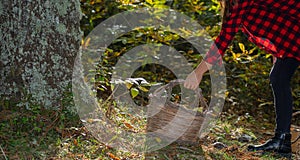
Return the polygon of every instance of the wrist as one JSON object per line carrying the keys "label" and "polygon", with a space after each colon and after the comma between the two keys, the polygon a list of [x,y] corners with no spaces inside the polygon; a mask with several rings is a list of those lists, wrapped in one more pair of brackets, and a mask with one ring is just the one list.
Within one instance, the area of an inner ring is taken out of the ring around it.
{"label": "wrist", "polygon": [[197,67],[195,70],[196,74],[198,75],[202,75],[206,72],[207,72],[210,67],[211,69],[211,65],[207,63],[204,61],[202,61]]}

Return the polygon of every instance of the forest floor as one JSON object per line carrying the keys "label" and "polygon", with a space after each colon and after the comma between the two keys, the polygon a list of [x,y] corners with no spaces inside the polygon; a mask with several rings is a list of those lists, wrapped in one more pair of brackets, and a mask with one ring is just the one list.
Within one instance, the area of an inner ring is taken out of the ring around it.
{"label": "forest floor", "polygon": [[[111,159],[115,160],[130,159],[150,159],[171,160],[192,159],[199,160],[203,159],[214,160],[230,160],[241,159],[264,160],[287,159],[272,153],[268,153],[248,152],[246,148],[248,144],[258,144],[263,142],[273,136],[273,125],[264,118],[257,120],[248,114],[243,115],[229,114],[224,112],[215,126],[208,135],[195,145],[182,145],[174,143],[162,149],[150,153],[142,154],[123,152],[107,146],[95,139],[82,123],[77,116],[71,116],[62,111],[54,112],[50,110],[48,114],[44,111],[38,112],[44,114],[37,114],[32,111],[17,111],[1,110],[0,115],[0,159],[94,159]],[[300,159],[300,152],[293,154],[293,159]]]}

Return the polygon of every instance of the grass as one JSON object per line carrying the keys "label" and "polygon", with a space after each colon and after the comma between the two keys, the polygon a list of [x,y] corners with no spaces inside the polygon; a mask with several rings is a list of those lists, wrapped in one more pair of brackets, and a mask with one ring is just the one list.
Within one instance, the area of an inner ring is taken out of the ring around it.
{"label": "grass", "polygon": [[[279,158],[272,153],[266,154],[262,154],[246,151],[246,147],[248,143],[259,143],[267,138],[271,137],[272,129],[272,125],[257,121],[252,117],[247,114],[238,116],[224,112],[215,126],[207,136],[197,145],[185,145],[174,143],[166,147],[159,150],[142,154],[121,151],[110,147],[99,141],[91,134],[83,124],[78,115],[69,113],[68,110],[64,109],[58,111],[54,111],[38,108],[31,110],[14,106],[6,106],[0,112],[0,159],[79,159],[111,159],[115,160],[130,159],[160,159],[164,160],[173,159],[193,159],[197,160],[202,159],[222,160],[251,159],[274,160]],[[126,122],[132,122],[132,117],[117,113],[120,110],[114,110],[115,115],[119,115],[123,119],[125,118]],[[247,135],[251,138],[251,142],[245,142],[240,140],[241,135]],[[224,143],[224,148],[218,148],[214,146],[215,142]],[[135,119],[135,127],[139,124],[144,124],[136,121],[140,119]]]}

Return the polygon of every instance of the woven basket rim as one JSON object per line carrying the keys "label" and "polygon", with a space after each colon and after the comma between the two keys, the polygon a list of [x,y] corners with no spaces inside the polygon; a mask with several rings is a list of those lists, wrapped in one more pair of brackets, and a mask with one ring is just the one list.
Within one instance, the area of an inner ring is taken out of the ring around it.
{"label": "woven basket rim", "polygon": [[[169,128],[164,128],[164,126],[169,125],[172,120],[175,116],[180,119],[182,123],[177,123],[172,125],[179,125],[177,129],[174,129],[174,133],[180,132],[178,129],[183,127],[187,129],[183,135],[177,139],[176,142],[181,141],[185,143],[191,143],[189,142],[195,143],[199,139],[198,134],[202,124],[205,118],[206,112],[209,109],[207,105],[201,92],[202,92],[200,88],[195,91],[197,101],[191,104],[198,103],[194,109],[191,109],[179,103],[174,103],[168,99],[164,105],[160,107],[159,113],[148,119],[148,128],[150,132],[155,132],[159,131],[159,132]],[[162,92],[160,91],[167,91],[169,97],[172,87],[182,84],[185,81],[181,80],[172,80],[168,84],[161,86],[153,92],[152,98],[158,98]],[[203,107],[203,112],[197,109],[200,107]],[[178,114],[179,110],[185,114],[182,115]],[[189,114],[191,116],[185,116]],[[172,137],[172,134],[168,135]],[[168,136],[167,134],[163,136]]]}

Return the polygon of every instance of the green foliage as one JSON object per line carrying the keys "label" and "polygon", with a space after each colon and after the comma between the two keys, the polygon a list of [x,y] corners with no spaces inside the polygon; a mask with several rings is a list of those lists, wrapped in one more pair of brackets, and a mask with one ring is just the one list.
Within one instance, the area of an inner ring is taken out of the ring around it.
{"label": "green foliage", "polygon": [[[227,74],[228,83],[225,107],[222,118],[217,125],[207,137],[207,142],[200,146],[183,146],[175,144],[156,152],[145,155],[150,159],[200,159],[204,157],[211,159],[245,159],[238,156],[249,154],[250,158],[262,157],[245,152],[245,143],[237,141],[237,137],[242,134],[250,135],[257,142],[266,138],[262,133],[273,131],[273,98],[268,78],[272,63],[271,57],[246,40],[244,36],[239,33],[228,50],[224,58]],[[54,157],[53,159],[144,159],[143,155],[139,155],[132,153],[127,153],[115,150],[98,141],[85,129],[77,116],[67,106],[72,104],[72,92],[65,92],[62,102],[64,107],[57,110],[48,110],[39,105],[29,103],[30,111],[23,106],[17,106],[11,101],[0,99],[0,145],[10,159],[42,159]],[[199,54],[192,45],[178,35],[166,31],[162,28],[149,28],[136,29],[116,39],[107,49],[97,67],[93,72],[97,73],[94,79],[98,97],[103,98],[99,100],[109,117],[116,122],[118,126],[133,130],[141,129],[145,125],[143,120],[134,118],[128,114],[124,114],[124,108],[118,108],[113,101],[102,101],[108,99],[114,87],[110,82],[113,67],[121,56],[134,47],[151,42],[165,44],[173,47],[185,56],[195,67],[201,58]],[[216,0],[135,0],[81,0],[81,7],[83,14],[81,26],[85,36],[95,27],[104,20],[122,11],[144,7],[169,8],[179,11],[194,19],[207,29],[208,33],[214,38],[220,30],[220,22],[221,18],[218,11],[220,6]],[[146,104],[150,87],[156,82],[166,83],[176,78],[170,70],[161,65],[146,64],[134,72],[131,81],[124,81],[136,103]],[[298,70],[292,82],[295,109],[300,109],[300,89],[299,85],[300,74]],[[200,87],[208,98],[210,93],[210,77],[206,74]],[[211,147],[213,142],[221,142],[231,147],[220,150]],[[135,83],[135,78],[144,78],[148,84]],[[263,155],[263,159],[277,159],[270,155]],[[295,123],[300,119],[294,119]]]}
{"label": "green foliage", "polygon": [[115,1],[105,0],[81,0],[81,8],[83,16],[81,22],[81,29],[84,33],[84,35],[86,35],[95,27],[101,22],[106,19],[113,15],[122,11],[119,7],[122,4],[120,3]]}
{"label": "green foliage", "polygon": [[84,32],[84,35],[88,35],[89,32],[100,23],[106,19],[110,17],[123,11],[144,7],[167,8],[173,9],[185,14],[190,17],[197,20],[202,26],[211,26],[219,22],[221,18],[219,14],[219,10],[220,6],[217,0],[189,0],[185,1],[179,0],[171,0],[173,1],[165,0],[120,0],[116,1],[106,0],[81,0],[81,7],[83,15],[81,22],[81,28]]}
{"label": "green foliage", "polygon": [[[243,113],[247,112],[251,113],[264,112],[273,115],[273,102],[272,92],[270,87],[268,78],[272,63],[271,56],[262,51],[248,41],[240,32],[235,38],[232,44],[229,48],[224,59],[226,65],[228,84],[228,91],[227,102],[225,105],[225,110],[229,109],[237,113]],[[98,66],[96,73],[96,81],[98,88],[98,95],[104,98],[111,93],[110,80],[111,71],[120,56],[136,46],[148,43],[160,43],[171,46],[180,52],[191,62],[196,66],[201,58],[196,50],[186,41],[177,35],[166,31],[162,28],[139,28],[116,39],[108,48],[103,56],[103,60]],[[82,1],[83,5],[82,9],[84,13],[90,13],[89,17],[102,15],[99,19],[93,23],[93,27],[102,20],[125,10],[143,7],[170,8],[181,12],[194,19],[203,26],[207,27],[207,31],[214,37],[218,34],[220,27],[220,22],[221,18],[219,14],[220,4],[215,0],[211,1],[195,0],[182,1],[178,0],[171,1],[157,0],[134,1],[128,0],[121,0],[117,2],[110,2],[107,8],[115,8],[108,11],[102,10],[96,13],[88,12],[101,4],[108,4],[108,2],[104,0],[92,3],[92,1]],[[168,76],[169,70],[161,66],[153,65],[146,65],[136,71],[132,78],[146,77],[147,81],[151,82],[156,81],[167,82],[171,79],[176,78],[172,75]],[[300,101],[299,98],[299,73],[293,78],[293,94],[296,108],[299,108]],[[206,76],[201,84],[201,88],[208,94],[210,91],[210,79]],[[138,88],[131,88],[131,93],[134,98],[139,97],[137,94],[143,94]],[[86,34],[90,30],[84,30]],[[93,21],[95,19],[89,18]]]}
{"label": "green foliage", "polygon": [[[118,58],[131,49],[137,46],[151,42],[152,43],[159,43],[171,46],[181,52],[192,62],[198,62],[200,57],[199,53],[186,40],[171,32],[165,31],[163,27],[168,27],[163,25],[161,28],[140,28],[132,31],[120,37],[113,42],[102,56],[102,60],[97,67],[97,69],[91,72],[97,73],[94,80],[97,87],[97,93],[98,97],[106,99],[111,94],[112,86],[110,83],[110,76],[112,73],[112,69],[118,60]],[[110,13],[103,14],[102,19],[98,18],[99,21],[93,23],[90,28],[82,27],[85,31],[85,35],[90,32],[90,29],[98,22],[104,19],[103,18],[111,16],[125,9],[132,9],[142,7],[171,8],[175,9],[189,16],[196,18],[203,24],[208,23],[201,20],[206,17],[205,13],[211,13],[211,15],[215,15],[216,10],[218,10],[218,5],[214,2],[206,1],[208,2],[202,2],[198,0],[190,1],[149,1],[142,2],[120,1],[123,4],[111,3],[112,7],[118,5],[118,10],[110,10],[117,12],[112,14]],[[150,82],[167,82],[175,78],[174,75],[170,74],[170,70],[158,65],[145,65],[135,72],[132,78],[145,77]],[[91,1],[82,1],[83,7],[82,6],[83,13],[88,13],[99,5],[107,3],[104,1],[97,1],[97,3],[91,3]],[[146,91],[139,91],[142,89],[140,85],[139,88],[130,88],[131,95],[135,98]],[[184,28],[180,29],[187,34],[190,34],[190,31]],[[99,13],[95,13],[95,15],[101,15]],[[87,23],[82,23],[88,27]],[[90,8],[86,7],[90,4]],[[212,18],[208,18],[208,20],[212,20]],[[95,19],[91,18],[92,22]],[[93,15],[89,16],[93,18]],[[207,29],[209,32],[209,27]]]}

